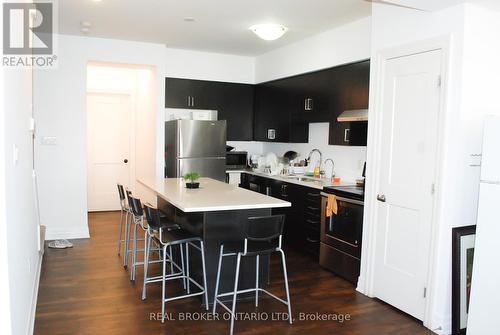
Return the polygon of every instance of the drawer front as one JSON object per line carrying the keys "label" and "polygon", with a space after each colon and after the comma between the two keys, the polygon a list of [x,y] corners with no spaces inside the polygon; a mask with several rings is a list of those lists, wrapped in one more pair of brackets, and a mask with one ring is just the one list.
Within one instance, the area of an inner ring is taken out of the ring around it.
{"label": "drawer front", "polygon": [[309,229],[305,228],[304,231],[305,235],[305,239],[304,250],[308,253],[315,255],[319,255],[320,241],[320,235],[318,230],[313,229]]}
{"label": "drawer front", "polygon": [[360,260],[323,243],[320,243],[320,255],[319,262],[321,266],[333,272],[339,276],[356,285],[357,283],[360,271]]}

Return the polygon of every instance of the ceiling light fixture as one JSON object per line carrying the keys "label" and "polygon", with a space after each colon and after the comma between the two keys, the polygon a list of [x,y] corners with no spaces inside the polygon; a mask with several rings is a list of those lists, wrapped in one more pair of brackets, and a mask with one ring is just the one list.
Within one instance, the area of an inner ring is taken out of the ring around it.
{"label": "ceiling light fixture", "polygon": [[279,24],[268,23],[266,24],[257,24],[250,27],[249,29],[255,33],[259,38],[269,41],[275,40],[283,36],[289,28]]}
{"label": "ceiling light fixture", "polygon": [[195,18],[193,17],[184,17],[183,21],[184,20],[186,22],[194,22],[195,20]]}

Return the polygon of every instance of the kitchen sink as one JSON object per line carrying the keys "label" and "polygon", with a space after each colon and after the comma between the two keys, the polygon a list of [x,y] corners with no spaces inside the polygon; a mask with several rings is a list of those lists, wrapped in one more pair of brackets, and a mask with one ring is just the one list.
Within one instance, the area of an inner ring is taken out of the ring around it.
{"label": "kitchen sink", "polygon": [[291,175],[285,177],[286,179],[299,181],[303,182],[314,183],[322,185],[326,182],[324,181],[313,177],[301,176],[295,176]]}

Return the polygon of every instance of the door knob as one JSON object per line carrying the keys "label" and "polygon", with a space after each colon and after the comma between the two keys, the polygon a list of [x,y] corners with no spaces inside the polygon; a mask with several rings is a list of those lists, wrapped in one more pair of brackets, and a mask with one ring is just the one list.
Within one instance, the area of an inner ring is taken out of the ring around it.
{"label": "door knob", "polygon": [[385,195],[381,194],[383,195],[378,194],[380,195],[377,195],[377,200],[381,202],[386,202],[386,198]]}
{"label": "door knob", "polygon": [[128,159],[124,159],[123,161],[124,163],[128,163]]}

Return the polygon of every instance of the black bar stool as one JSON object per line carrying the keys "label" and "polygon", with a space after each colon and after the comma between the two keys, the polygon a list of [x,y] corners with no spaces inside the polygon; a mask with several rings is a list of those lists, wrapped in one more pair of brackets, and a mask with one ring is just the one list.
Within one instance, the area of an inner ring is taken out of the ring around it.
{"label": "black bar stool", "polygon": [[129,212],[129,209],[125,196],[124,188],[122,184],[117,184],[118,191],[119,195],[120,205],[120,222],[119,226],[118,247],[118,254],[120,257],[121,249],[121,242],[122,244],[123,242],[125,247],[125,239],[122,239],[123,229],[123,216],[125,215],[127,220]]}
{"label": "black bar stool", "polygon": [[[213,314],[215,315],[217,303],[231,314],[230,335],[233,335],[237,295],[242,293],[255,292],[255,306],[258,307],[259,292],[263,292],[283,303],[288,307],[288,315],[289,323],[292,324],[292,316],[285,256],[284,252],[281,247],[282,243],[282,235],[284,223],[284,215],[274,215],[276,216],[256,217],[250,217],[247,222],[244,241],[221,244],[220,249],[215,292],[213,308]],[[264,289],[259,287],[259,259],[261,255],[269,255],[276,252],[280,253],[283,267],[286,296],[286,301],[280,298]],[[242,290],[238,290],[238,285],[241,257],[256,257],[256,284],[255,288]],[[233,292],[222,293],[218,293],[220,276],[222,267],[222,259],[229,256],[237,256],[234,286]],[[233,295],[232,305],[231,309],[221,302],[218,298]]]}
{"label": "black bar stool", "polygon": [[[138,249],[137,245],[137,241],[146,241],[147,232],[147,228],[145,225],[142,205],[140,199],[136,198],[131,195],[130,191],[127,190],[128,197],[130,202],[130,206],[132,214],[132,218],[130,221],[131,224],[133,219],[133,227],[132,248],[131,252],[132,256],[131,265],[130,280],[135,282],[136,274],[136,270],[137,266],[145,265],[143,264],[145,263],[137,261],[137,253],[146,251],[145,244],[143,249]],[[170,230],[179,229],[180,227],[175,224],[170,224],[169,222],[165,222],[165,226]],[[158,244],[154,240],[155,246],[148,251],[157,251],[160,255],[161,250]],[[138,238],[137,234],[137,230],[140,226],[144,233],[144,238]],[[159,254],[159,261],[156,262],[161,262],[161,257]],[[167,255],[168,259],[171,259],[170,255]]]}
{"label": "black bar stool", "polygon": [[[146,239],[146,243],[143,291],[143,299],[146,299],[146,285],[153,282],[162,282],[162,323],[164,322],[165,316],[165,306],[168,301],[176,300],[200,295],[204,295],[206,308],[208,311],[208,296],[207,289],[204,244],[202,238],[192,234],[182,229],[170,230],[165,231],[165,225],[161,222],[159,210],[145,204],[146,219],[148,223],[148,236]],[[163,247],[163,255],[167,255],[167,248],[179,245],[181,252],[181,261],[184,265],[183,249],[185,246],[185,267],[186,271],[179,271],[181,272],[167,274],[166,269],[167,257],[163,256],[163,260],[162,276],[148,277],[147,271],[147,267],[151,242],[155,240]],[[203,285],[191,278],[189,270],[189,247],[191,246],[201,252]],[[166,298],[166,281],[182,279],[186,281],[187,290],[187,294]],[[202,291],[191,293],[190,287],[191,282]]]}
{"label": "black bar stool", "polygon": [[125,198],[127,206],[127,210],[125,218],[125,227],[124,250],[124,255],[123,264],[124,268],[127,268],[128,266],[129,255],[132,251],[130,247],[130,239],[131,241],[130,233],[130,229],[132,225],[131,223],[133,219],[132,206],[131,198],[132,194],[130,190],[126,189],[125,192]]}

